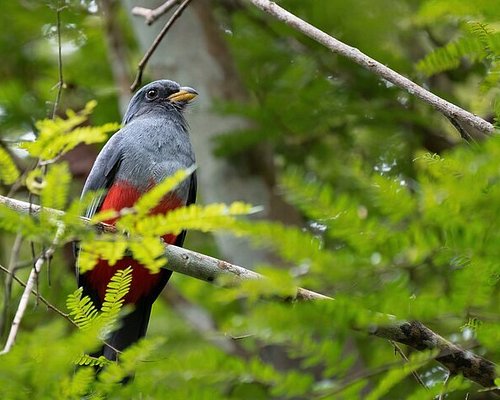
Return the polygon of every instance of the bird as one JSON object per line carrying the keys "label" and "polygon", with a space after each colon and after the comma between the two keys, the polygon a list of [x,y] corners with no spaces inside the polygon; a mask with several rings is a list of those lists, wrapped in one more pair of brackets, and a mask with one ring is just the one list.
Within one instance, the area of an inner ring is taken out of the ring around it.
{"label": "bird", "polygon": [[[195,165],[195,158],[184,113],[186,107],[198,94],[194,88],[179,85],[175,81],[163,79],[149,83],[136,92],[130,101],[122,122],[122,128],[112,136],[99,153],[82,190],[82,197],[89,193],[95,194],[85,212],[85,217],[90,218],[99,211],[110,210],[119,211],[124,208],[133,207],[135,203],[142,195],[177,171],[189,169]],[[102,355],[112,361],[117,360],[121,352],[145,336],[150,317],[152,306],[173,273],[163,268],[157,273],[153,273],[145,266],[132,258],[131,253],[127,253],[111,267],[106,260],[99,259],[93,269],[83,273],[77,272],[78,285],[83,288],[83,294],[89,297],[98,310],[103,303],[106,289],[111,278],[117,271],[132,266],[132,280],[130,290],[124,298],[124,304],[132,306],[132,311],[123,317],[118,328],[107,337],[104,346],[92,356]],[[187,206],[195,202],[197,189],[196,172],[166,195],[155,208],[151,209],[151,214],[164,214],[178,207]],[[186,230],[177,235],[167,234],[162,238],[165,243],[182,246],[186,235]],[[105,222],[115,225],[117,218],[113,218]]]}

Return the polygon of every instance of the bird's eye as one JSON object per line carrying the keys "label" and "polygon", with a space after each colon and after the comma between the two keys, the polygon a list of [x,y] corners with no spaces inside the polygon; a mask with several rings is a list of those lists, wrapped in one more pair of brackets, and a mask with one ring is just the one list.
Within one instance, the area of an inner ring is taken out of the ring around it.
{"label": "bird's eye", "polygon": [[159,93],[160,92],[156,89],[151,89],[147,91],[146,96],[148,100],[153,100],[157,98]]}

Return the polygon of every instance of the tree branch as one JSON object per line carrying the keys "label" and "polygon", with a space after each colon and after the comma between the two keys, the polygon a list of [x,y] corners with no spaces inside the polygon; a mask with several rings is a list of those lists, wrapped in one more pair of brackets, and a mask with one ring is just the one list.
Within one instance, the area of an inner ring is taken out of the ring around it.
{"label": "tree branch", "polygon": [[147,51],[139,63],[138,66],[136,77],[134,81],[131,86],[131,91],[135,91],[141,84],[143,71],[147,63],[161,42],[163,38],[173,25],[175,22],[182,14],[185,9],[189,4],[192,0],[184,0],[179,6],[167,22],[153,42],[151,46]]}
{"label": "tree branch", "polygon": [[[43,303],[47,306],[47,308],[53,311],[61,316],[71,323],[73,326],[77,327],[78,325],[70,318],[68,314],[65,313],[52,304],[38,292],[32,288],[31,293],[34,295]],[[1,265],[0,266],[0,270],[4,272],[4,273],[23,287],[26,288],[27,284],[17,277],[14,272],[13,272]]]}
{"label": "tree branch", "polygon": [[[396,342],[401,343],[420,351],[435,349],[440,351],[436,359],[449,370],[451,374],[461,373],[465,377],[485,387],[491,388],[495,387],[494,381],[497,377],[496,372],[496,365],[492,362],[483,358],[448,341],[418,321],[407,321],[389,326],[382,326],[376,327],[370,332],[376,336],[389,339]],[[500,389],[496,388],[492,391],[500,397]]]}
{"label": "tree branch", "polygon": [[[456,345],[445,339],[418,321],[396,321],[388,325],[372,327],[368,333],[378,337],[401,343],[420,351],[438,349],[440,354],[435,358],[453,374],[460,374],[486,388],[493,388],[491,392],[500,395],[500,390],[495,387],[496,367],[494,363]],[[237,281],[264,279],[262,275],[239,266],[211,257],[173,245],[165,245],[165,254],[168,261],[168,269],[186,275],[211,283],[224,277],[229,277]],[[22,201],[0,196],[0,203],[20,213],[29,213],[30,204]],[[329,297],[303,288],[297,288],[296,300],[334,300]],[[82,217],[81,220],[90,227],[99,229],[99,231],[113,233],[117,230],[112,226],[100,223],[92,226],[88,219]],[[63,215],[63,211],[44,208],[45,212],[53,213],[57,216]],[[32,214],[36,216],[40,212],[41,206],[32,205]],[[46,258],[41,257],[36,263],[42,262]],[[47,251],[53,249],[52,245]]]}
{"label": "tree branch", "polygon": [[58,74],[57,93],[53,108],[52,115],[52,119],[55,119],[61,99],[62,91],[64,87],[63,73],[62,58],[62,53],[61,30],[61,12],[68,6],[62,6],[57,9],[56,13],[57,21],[57,32],[58,54]]}
{"label": "tree branch", "polygon": [[443,99],[396,72],[379,62],[366,55],[356,48],[350,46],[336,39],[284,9],[272,1],[266,0],[248,0],[256,6],[267,13],[280,20],[336,53],[345,57],[379,76],[429,104],[452,121],[463,137],[477,137],[477,131],[484,134],[489,134],[493,133],[494,129],[493,125],[481,118]]}
{"label": "tree branch", "polygon": [[0,334],[4,334],[4,329],[6,329],[9,312],[11,298],[12,288],[12,279],[15,278],[15,272],[17,268],[17,265],[23,239],[22,235],[18,233],[15,238],[12,246],[9,263],[8,264],[8,273],[5,278],[4,287],[4,296],[3,308],[2,313],[0,319]]}
{"label": "tree branch", "polygon": [[[12,347],[17,336],[18,330],[28,304],[30,293],[32,292],[43,264],[51,258],[57,246],[58,242],[64,231],[64,225],[60,225],[58,228],[52,243],[42,254],[36,261],[34,266],[30,274],[16,312],[11,327],[6,343],[2,351],[0,351],[0,355],[8,353]],[[30,204],[26,202],[26,212],[29,214]]]}
{"label": "tree branch", "polygon": [[138,6],[132,8],[131,13],[136,16],[140,16],[144,17],[147,25],[151,25],[153,23],[159,18],[170,10],[181,1],[179,0],[168,0],[163,4],[155,9],[151,9]]}

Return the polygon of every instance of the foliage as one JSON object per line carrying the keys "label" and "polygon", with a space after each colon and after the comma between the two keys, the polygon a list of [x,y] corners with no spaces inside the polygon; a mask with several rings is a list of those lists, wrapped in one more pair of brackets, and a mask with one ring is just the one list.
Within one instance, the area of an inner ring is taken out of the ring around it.
{"label": "foliage", "polygon": [[[355,359],[348,358],[339,363],[344,339],[352,334],[348,327],[374,323],[373,317],[366,310],[374,309],[395,314],[403,318],[442,319],[444,328],[453,321],[467,322],[471,313],[480,323],[467,323],[466,327],[490,354],[497,354],[496,341],[481,338],[487,333],[498,328],[498,322],[485,317],[491,315],[497,303],[496,277],[500,275],[493,261],[497,255],[494,221],[491,217],[499,212],[494,201],[500,179],[496,161],[500,155],[500,140],[492,139],[481,146],[465,147],[441,157],[424,153],[414,161],[418,177],[411,187],[399,177],[381,175],[375,172],[369,176],[358,173],[356,185],[366,191],[369,202],[351,201],[346,193],[334,195],[333,189],[294,170],[285,175],[282,182],[292,201],[321,228],[316,235],[266,222],[250,223],[233,218],[252,210],[247,205],[190,206],[160,217],[164,224],[152,222],[142,208],[124,215],[122,229],[129,229],[132,237],[153,230],[151,238],[184,228],[205,230],[222,229],[250,237],[258,244],[271,247],[292,267],[288,270],[261,270],[271,279],[263,282],[248,282],[238,288],[212,292],[214,316],[223,330],[235,336],[250,334],[242,345],[249,352],[260,342],[287,346],[289,356],[300,361],[301,369],[279,372],[254,357],[246,362],[215,350],[208,340],[193,347],[194,332],[188,333],[189,340],[176,340],[178,325],[166,330],[175,345],[165,347],[166,357],[176,359],[175,364],[154,362],[164,376],[179,382],[197,381],[192,390],[195,396],[204,396],[206,382],[217,382],[210,393],[254,393],[257,398],[331,395],[353,397],[369,382],[367,377],[345,385],[341,383]],[[87,366],[68,376],[63,363],[51,366],[60,377],[61,386],[54,389],[70,398],[91,391],[94,395],[123,396],[150,379],[151,369],[141,361],[161,344],[154,337],[125,352],[122,364],[109,363],[87,356],[74,358],[82,366],[101,365],[104,369],[97,379]],[[68,297],[67,305],[74,320],[83,330],[94,336],[93,342],[76,332],[68,337],[77,352],[93,346],[115,321],[131,278],[130,270],[124,270],[112,279],[101,314],[82,295],[81,288]],[[429,367],[429,354],[418,355],[410,364],[393,362],[389,350],[382,347],[364,358],[371,369],[388,365],[388,372],[377,384],[370,396],[379,399],[399,388],[406,376],[412,371]],[[306,285],[335,296],[337,301],[314,304],[290,305],[259,301],[260,296],[291,296],[296,285]],[[123,239],[107,242],[108,249],[99,255],[119,259],[129,244]],[[205,289],[182,284],[186,293],[193,301],[206,301]],[[18,353],[30,347],[22,341],[7,358],[5,369],[18,360]],[[163,378],[174,398],[186,396],[186,386],[173,385]],[[119,387],[115,384],[134,371],[140,376],[132,386]],[[96,250],[105,239],[88,237],[89,248]],[[469,387],[461,382],[438,390],[463,390]],[[319,383],[309,369],[320,367],[322,379]],[[56,180],[47,179],[43,190],[53,190]],[[140,203],[155,207],[154,194]],[[247,298],[249,308],[237,306],[237,300]],[[187,347],[190,351],[182,363],[177,358]],[[15,398],[7,387],[4,392],[7,398]],[[177,184],[184,173],[171,181],[170,185]],[[62,342],[60,334],[58,341],[49,345],[56,347]],[[141,227],[139,214],[148,222]],[[436,292],[443,293],[437,302],[434,297]],[[474,294],[467,290],[474,281]],[[201,359],[210,360],[213,364],[200,363]],[[361,343],[368,339],[355,335]],[[471,190],[464,193],[463,184]],[[48,171],[57,171],[57,164]]]}
{"label": "foliage", "polygon": [[119,129],[119,125],[115,123],[109,123],[99,127],[78,127],[85,122],[97,104],[95,101],[90,101],[81,112],[77,114],[70,110],[67,111],[67,120],[57,117],[53,120],[49,119],[38,121],[35,125],[38,131],[38,137],[36,141],[20,143],[20,147],[26,149],[32,157],[40,158],[43,161],[47,161],[68,152],[81,143],[89,144],[98,143],[105,141],[107,137],[107,133],[113,132]]}
{"label": "foliage", "polygon": [[[424,2],[417,18],[418,24],[429,27],[437,22],[444,23],[444,29],[432,31],[431,39],[436,43],[441,43],[416,64],[418,69],[428,76],[452,70],[461,70],[470,76],[477,75],[481,78],[480,95],[493,103],[493,109],[498,117],[499,92],[498,87],[500,80],[500,31],[498,27],[498,12],[491,2],[476,2],[468,4],[463,1],[447,1],[438,0]],[[450,28],[455,31],[452,40],[443,41],[443,31],[448,37]]]}
{"label": "foliage", "polygon": [[[61,109],[75,109],[48,120],[56,92],[49,90],[58,79],[53,25],[59,1],[46,1],[6,2],[1,18],[10,31],[0,34],[0,50],[6,55],[0,68],[5,78],[0,84],[0,134],[6,145],[0,147],[0,180],[4,194],[17,185],[20,195],[39,196],[43,209],[39,215],[23,215],[0,205],[1,265],[7,265],[16,233],[36,244],[35,252],[51,243],[60,223],[66,228],[59,247],[80,239],[80,270],[92,269],[97,258],[106,258],[111,266],[129,250],[154,272],[165,264],[160,236],[188,231],[219,232],[244,237],[275,260],[257,268],[269,278],[223,289],[174,274],[171,284],[180,300],[156,303],[147,338],[123,353],[119,364],[90,356],[116,321],[131,277],[127,270],[114,277],[101,313],[74,287],[73,258],[61,250],[51,264],[51,283],[41,273],[38,290],[60,309],[66,305],[78,329],[41,307],[27,309],[15,347],[0,361],[0,397],[5,399],[140,398],[207,399],[281,399],[434,398],[447,392],[448,399],[483,396],[471,382],[457,377],[445,383],[446,373],[427,352],[410,354],[408,363],[394,353],[390,343],[366,335],[361,329],[387,320],[373,311],[423,321],[445,337],[492,360],[499,361],[499,226],[500,141],[496,136],[483,143],[461,144],[447,122],[405,93],[331,53],[288,28],[251,8],[217,9],[236,64],[249,95],[245,103],[220,103],[220,112],[246,117],[253,122],[244,131],[223,133],[214,140],[218,155],[236,161],[268,145],[279,184],[273,188],[298,210],[305,223],[297,227],[246,217],[259,210],[245,203],[197,205],[180,208],[166,215],[149,215],[161,198],[192,173],[194,168],[176,173],[119,215],[110,211],[93,216],[91,224],[120,216],[116,234],[97,234],[83,225],[79,218],[90,202],[90,196],[74,200],[72,169],[63,161],[78,144],[102,142],[119,125],[106,122],[119,118],[102,32],[102,21],[90,1],[69,1],[63,15],[65,89]],[[283,5],[312,23],[449,98],[476,113],[498,117],[498,7],[491,1],[442,0],[400,1],[337,0],[333,2],[285,1]],[[335,297],[334,301],[304,303],[272,301],[284,297],[292,298],[298,285]],[[32,171],[21,173],[29,163],[15,151],[17,142],[39,163]],[[22,289],[14,285],[8,315],[10,319]],[[32,258],[28,244],[19,257],[20,262]],[[421,388],[411,373],[417,373],[430,389]],[[123,386],[119,381],[134,373],[136,379]],[[133,49],[131,32],[125,30],[125,42]],[[65,216],[49,212],[50,207],[66,210]],[[28,143],[25,135],[32,131],[38,140]],[[205,321],[201,330],[191,323]],[[99,107],[89,100],[97,96]],[[268,354],[280,354],[272,362]]]}
{"label": "foliage", "polygon": [[19,176],[19,172],[15,164],[6,151],[2,148],[0,148],[0,181],[1,181],[7,184],[12,184],[17,180]]}
{"label": "foliage", "polygon": [[500,30],[495,29],[493,26],[482,22],[467,22],[462,29],[463,33],[461,37],[445,45],[434,50],[418,63],[417,68],[421,71],[428,75],[432,75],[459,67],[465,58],[474,64],[480,62],[487,66],[487,70],[482,87],[484,91],[494,89],[500,81],[500,67],[499,63],[500,55]]}
{"label": "foliage", "polygon": [[104,327],[104,331],[110,331],[113,326],[116,322],[123,303],[123,299],[130,289],[132,278],[132,268],[129,267],[124,270],[118,270],[109,281],[103,303],[99,313],[88,296],[82,297],[82,288],[77,289],[74,293],[68,296],[67,307],[70,311],[69,314],[80,329],[85,330],[90,329],[96,325],[96,321],[100,322]]}

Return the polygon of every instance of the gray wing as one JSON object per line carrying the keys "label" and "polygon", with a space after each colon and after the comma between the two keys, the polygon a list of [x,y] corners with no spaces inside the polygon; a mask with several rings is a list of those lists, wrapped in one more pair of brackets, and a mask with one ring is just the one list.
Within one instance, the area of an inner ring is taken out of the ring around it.
{"label": "gray wing", "polygon": [[92,200],[85,213],[85,217],[90,218],[99,210],[106,196],[107,189],[111,187],[122,160],[123,152],[120,138],[117,133],[104,147],[99,154],[89,175],[85,183],[82,193],[82,198],[88,191],[100,191]]}
{"label": "gray wing", "polygon": [[[186,206],[189,206],[190,204],[194,204],[196,200],[197,188],[197,180],[196,171],[192,173],[190,180],[190,184],[187,202],[186,201]],[[186,234],[186,230],[183,230],[177,237],[175,243],[175,245],[180,246],[182,246],[184,242]]]}
{"label": "gray wing", "polygon": [[[120,137],[116,133],[103,148],[99,154],[85,183],[82,193],[82,197],[87,193],[93,191],[100,191],[92,200],[84,215],[85,217],[90,218],[98,211],[102,204],[106,195],[107,190],[113,183],[116,173],[120,166],[123,154]],[[79,249],[78,242],[74,242],[73,246],[76,260],[75,265],[77,280],[79,286],[86,286],[83,277],[79,274],[78,261],[78,253]]]}

